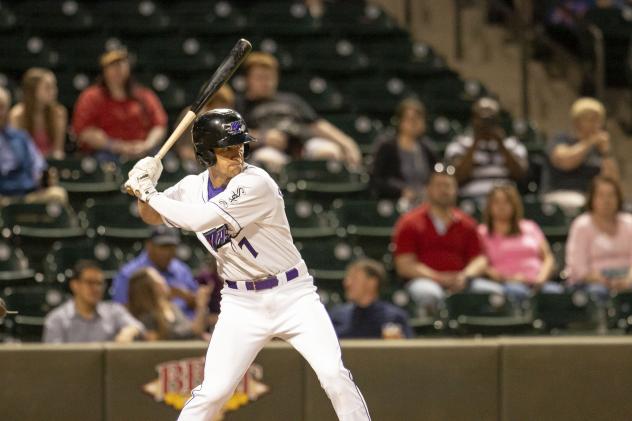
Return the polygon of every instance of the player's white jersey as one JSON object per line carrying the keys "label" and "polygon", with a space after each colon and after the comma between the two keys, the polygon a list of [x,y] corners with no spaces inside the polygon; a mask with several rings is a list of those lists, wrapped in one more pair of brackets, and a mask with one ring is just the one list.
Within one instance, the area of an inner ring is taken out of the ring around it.
{"label": "player's white jersey", "polygon": [[[205,231],[196,233],[198,238],[217,259],[219,275],[224,279],[235,281],[260,279],[283,272],[301,263],[301,256],[294,245],[286,215],[281,191],[269,174],[260,168],[246,164],[242,172],[230,180],[225,189],[214,189],[209,179],[208,170],[196,175],[187,176],[175,185],[165,190],[164,195],[171,199],[192,204],[209,204],[223,219],[224,224]],[[169,225],[179,227],[175,223],[163,217],[164,221]]]}

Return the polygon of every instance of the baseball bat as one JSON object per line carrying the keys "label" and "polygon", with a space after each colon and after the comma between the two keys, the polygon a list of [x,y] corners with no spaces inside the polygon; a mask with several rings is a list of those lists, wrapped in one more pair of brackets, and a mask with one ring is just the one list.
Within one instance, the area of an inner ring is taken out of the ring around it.
{"label": "baseball bat", "polygon": [[240,39],[231,50],[229,54],[220,65],[210,79],[203,85],[198,96],[191,105],[189,110],[168,138],[155,156],[157,158],[161,160],[190,125],[206,104],[221,87],[228,81],[250,52],[252,48],[251,43],[245,39]]}

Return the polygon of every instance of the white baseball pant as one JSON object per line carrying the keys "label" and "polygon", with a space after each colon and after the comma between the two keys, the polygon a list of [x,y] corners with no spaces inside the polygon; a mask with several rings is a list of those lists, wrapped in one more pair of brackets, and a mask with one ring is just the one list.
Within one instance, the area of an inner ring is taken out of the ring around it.
{"label": "white baseball pant", "polygon": [[343,365],[339,343],[329,317],[317,294],[311,277],[305,276],[264,291],[242,291],[224,287],[222,291],[221,311],[207,351],[203,383],[195,388],[180,414],[178,421],[211,421],[234,391],[238,383],[263,346],[275,336],[287,341],[305,358],[316,373],[321,385],[330,399],[340,421],[370,421],[368,409],[360,391],[353,381],[350,372]]}

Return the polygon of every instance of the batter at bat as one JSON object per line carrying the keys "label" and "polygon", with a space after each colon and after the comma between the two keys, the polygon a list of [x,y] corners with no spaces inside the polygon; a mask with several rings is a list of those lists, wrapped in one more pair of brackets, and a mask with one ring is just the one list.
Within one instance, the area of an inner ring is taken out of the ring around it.
{"label": "batter at bat", "polygon": [[217,109],[201,115],[193,122],[192,137],[198,161],[207,169],[198,175],[190,175],[160,194],[155,187],[162,170],[161,160],[150,156],[139,161],[130,172],[126,185],[139,197],[139,209],[142,219],[149,224],[165,224],[194,232],[205,247],[217,260],[219,274],[225,281],[222,291],[221,312],[207,351],[204,382],[193,390],[179,417],[178,421],[210,421],[217,414],[263,346],[275,337],[285,340],[301,353],[315,371],[340,421],[370,421],[370,415],[362,395],[342,361],[339,343],[327,313],[319,298],[311,276],[292,239],[281,192],[272,178],[263,169],[244,163],[251,142],[256,141],[248,133],[245,123],[237,112],[227,109]]}

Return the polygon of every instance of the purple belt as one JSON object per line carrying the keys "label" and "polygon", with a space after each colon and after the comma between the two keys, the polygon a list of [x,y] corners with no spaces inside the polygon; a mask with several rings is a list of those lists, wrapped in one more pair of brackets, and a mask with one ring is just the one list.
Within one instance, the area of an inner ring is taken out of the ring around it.
{"label": "purple belt", "polygon": [[[233,281],[227,280],[225,281],[228,287],[234,289],[238,289],[238,282],[244,282],[247,290],[252,290],[257,291],[269,289],[273,288],[279,285],[279,279],[275,276],[270,277],[256,281]],[[298,277],[299,273],[298,268],[294,268],[285,272],[286,278],[288,282]]]}

